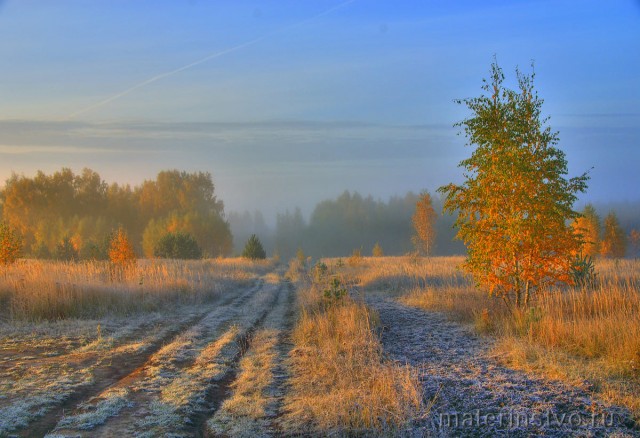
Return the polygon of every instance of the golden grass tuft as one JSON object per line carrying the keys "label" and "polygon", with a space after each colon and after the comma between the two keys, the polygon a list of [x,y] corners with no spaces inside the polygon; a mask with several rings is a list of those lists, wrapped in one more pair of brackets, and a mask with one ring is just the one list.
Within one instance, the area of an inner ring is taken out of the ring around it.
{"label": "golden grass tuft", "polygon": [[303,305],[299,319],[292,336],[295,347],[291,354],[292,369],[291,390],[285,405],[286,413],[283,423],[288,429],[299,432],[313,430],[319,433],[388,433],[398,430],[419,413],[422,407],[421,387],[414,369],[383,360],[381,344],[373,332],[378,316],[363,304],[346,297],[339,302],[328,306],[317,305],[322,292],[317,286],[305,289],[300,299]]}
{"label": "golden grass tuft", "polygon": [[274,372],[278,356],[277,345],[280,332],[274,329],[262,329],[255,334],[250,348],[240,362],[238,376],[232,385],[233,391],[232,395],[226,399],[213,418],[208,420],[207,427],[212,434],[239,437],[250,437],[261,436],[269,426],[272,406],[276,400],[271,388],[274,382]]}
{"label": "golden grass tuft", "polygon": [[266,396],[266,392],[273,381],[273,371],[277,358],[278,331],[273,329],[265,329],[260,331],[253,337],[251,350],[242,358],[239,365],[240,371],[238,378],[233,382],[232,387],[234,391],[233,396],[224,401],[223,408],[235,416],[244,416],[256,420],[266,417],[268,405],[274,400],[270,397]]}

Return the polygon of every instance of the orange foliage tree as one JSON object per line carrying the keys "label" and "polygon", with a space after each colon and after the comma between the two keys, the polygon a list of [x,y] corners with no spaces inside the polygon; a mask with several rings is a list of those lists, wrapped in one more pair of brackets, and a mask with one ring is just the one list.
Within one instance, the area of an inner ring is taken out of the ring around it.
{"label": "orange foliage tree", "polygon": [[22,255],[22,241],[17,232],[6,223],[2,222],[0,225],[0,264],[4,265],[5,267],[14,263]]}
{"label": "orange foliage tree", "polygon": [[136,262],[136,255],[132,245],[130,242],[126,232],[120,227],[114,234],[111,240],[109,251],[109,258],[112,264],[117,267],[124,268],[135,266]]}
{"label": "orange foliage tree", "polygon": [[619,222],[614,212],[612,211],[605,217],[603,237],[601,247],[601,253],[604,257],[615,258],[622,258],[626,255],[627,243],[626,235]]}
{"label": "orange foliage tree", "polygon": [[582,251],[582,255],[592,257],[598,255],[600,251],[600,219],[596,212],[595,208],[591,204],[587,204],[581,216],[576,218],[572,225],[575,231],[583,241]]}
{"label": "orange foliage tree", "polygon": [[417,249],[428,256],[432,251],[436,235],[435,225],[437,218],[437,214],[432,205],[432,200],[430,194],[426,191],[421,193],[416,204],[415,212],[412,217],[413,226],[416,233],[412,240]]}
{"label": "orange foliage tree", "polygon": [[501,297],[510,306],[520,307],[527,306],[535,291],[546,285],[571,281],[570,270],[582,244],[581,240],[567,223],[580,215],[572,209],[577,193],[586,191],[588,174],[566,179],[567,163],[564,153],[557,148],[558,135],[546,126],[547,119],[541,119],[542,102],[533,86],[534,74],[525,75],[516,69],[518,90],[507,89],[503,84],[505,76],[495,61],[491,69],[490,81],[484,80],[482,96],[455,101],[467,106],[473,115],[455,125],[461,127],[470,145],[476,146],[470,157],[459,164],[464,170],[465,181],[462,185],[450,184],[438,189],[446,195],[444,209],[456,215],[457,237],[465,242],[469,253],[464,266],[474,277],[478,285],[487,288],[490,293]]}
{"label": "orange foliage tree", "polygon": [[640,253],[640,231],[636,229],[632,229],[629,235],[629,241],[633,249],[633,254],[636,258]]}

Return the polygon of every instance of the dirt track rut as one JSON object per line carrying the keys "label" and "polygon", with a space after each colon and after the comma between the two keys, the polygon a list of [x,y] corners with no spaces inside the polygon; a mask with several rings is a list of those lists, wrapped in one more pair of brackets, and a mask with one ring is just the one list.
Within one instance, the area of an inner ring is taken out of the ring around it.
{"label": "dirt track rut", "polygon": [[138,363],[130,365],[106,382],[102,377],[95,377],[100,384],[87,389],[64,403],[65,417],[60,409],[53,411],[23,431],[23,436],[42,436],[48,432],[56,436],[165,436],[203,436],[204,423],[219,406],[235,376],[235,367],[250,343],[253,331],[262,325],[277,303],[283,303],[282,297],[288,288],[282,284],[262,284],[258,287],[249,289],[224,303],[218,304],[173,335]]}
{"label": "dirt track rut", "polygon": [[436,400],[428,417],[416,422],[415,427],[407,431],[408,436],[469,436],[482,437],[505,436],[515,437],[536,436],[640,436],[640,431],[633,423],[628,412],[622,408],[602,403],[583,390],[558,381],[547,380],[502,366],[490,354],[490,341],[477,336],[469,329],[447,319],[444,314],[407,307],[391,299],[371,296],[366,301],[378,311],[383,325],[382,342],[390,359],[418,368],[423,386],[425,403]]}
{"label": "dirt track rut", "polygon": [[[42,360],[48,367],[51,363],[64,361],[66,367],[83,368],[92,375],[89,383],[73,385],[71,392],[56,406],[47,408],[45,413],[22,429],[11,433],[20,436],[42,436],[53,429],[61,418],[119,382],[137,374],[151,358],[174,340],[200,324],[214,312],[219,312],[226,308],[239,305],[259,290],[261,286],[257,284],[239,293],[233,293],[216,301],[202,309],[185,313],[177,320],[165,321],[164,327],[144,333],[144,326],[136,330],[119,340],[109,355],[98,355],[89,353],[67,354],[62,357],[46,358]],[[143,341],[129,349],[126,341]]]}

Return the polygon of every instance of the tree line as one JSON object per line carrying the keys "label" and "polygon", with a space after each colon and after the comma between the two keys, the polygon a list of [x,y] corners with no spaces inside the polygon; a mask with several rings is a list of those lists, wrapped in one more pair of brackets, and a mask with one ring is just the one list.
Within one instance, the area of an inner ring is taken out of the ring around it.
{"label": "tree line", "polygon": [[[392,197],[386,202],[346,191],[336,198],[319,202],[307,221],[298,208],[277,215],[275,227],[268,227],[261,212],[225,215],[223,202],[216,197],[214,185],[210,173],[190,173],[174,170],[161,171],[154,180],[147,180],[135,187],[105,182],[97,172],[86,168],[77,174],[70,169],[64,168],[49,175],[39,170],[34,177],[14,174],[7,180],[0,194],[0,213],[3,223],[15,230],[20,237],[23,256],[44,259],[79,260],[108,260],[109,246],[117,229],[125,230],[136,253],[144,257],[193,258],[239,255],[253,234],[257,236],[267,253],[287,259],[293,257],[299,249],[314,257],[350,255],[355,249],[370,255],[374,247],[388,255],[400,255],[415,250],[417,242],[412,219],[421,196],[413,193]],[[431,254],[463,253],[464,249],[459,242],[453,242],[452,217],[437,216],[434,211],[433,240],[429,241]],[[433,209],[441,210],[441,201],[435,197]]]}
{"label": "tree line", "polygon": [[[87,168],[77,175],[68,167],[48,175],[40,171],[33,177],[14,174],[7,180],[4,189],[0,192],[1,212],[4,223],[16,230],[21,237],[25,256],[38,258],[83,259],[107,259],[109,246],[115,231],[120,228],[126,230],[136,252],[147,257],[159,256],[158,251],[167,250],[168,245],[190,245],[189,250],[194,254],[212,257],[229,255],[232,250],[232,237],[228,222],[224,219],[224,204],[215,196],[215,188],[209,173],[190,173],[173,170],[159,172],[155,180],[147,180],[138,186],[107,184],[97,172]],[[173,241],[166,235],[173,235]]]}
{"label": "tree line", "polygon": [[[12,174],[0,194],[0,212],[3,222],[17,231],[22,240],[23,252],[27,257],[69,260],[78,259],[107,259],[111,240],[118,227],[126,230],[137,254],[147,257],[192,258],[240,255],[253,234],[259,239],[267,254],[289,259],[300,250],[313,258],[350,255],[355,249],[364,255],[378,254],[401,255],[417,250],[433,255],[465,254],[466,250],[462,242],[455,240],[454,216],[442,214],[443,201],[440,197],[409,192],[402,196],[394,196],[385,201],[346,191],[336,198],[320,201],[306,220],[299,208],[278,214],[274,226],[269,226],[260,211],[225,214],[223,202],[216,197],[210,173],[188,173],[175,170],[161,171],[154,180],[148,180],[137,186],[107,184],[97,172],[87,169],[77,174],[66,168],[48,175],[40,171],[33,177]],[[610,212],[602,223],[593,205],[588,204],[573,224],[574,230],[585,236],[584,255],[614,257],[637,255],[640,248],[640,234],[635,228],[629,231],[622,228],[614,212]]]}
{"label": "tree line", "polygon": [[[402,255],[420,249],[433,255],[465,254],[464,244],[454,240],[453,216],[437,214],[442,208],[442,201],[437,196],[429,197],[428,204],[432,206],[434,222],[420,231],[424,234],[431,230],[433,236],[426,248],[420,239],[416,240],[417,232],[413,221],[417,205],[426,193],[418,194],[409,192],[402,196],[394,196],[385,201],[353,192],[346,191],[334,199],[327,199],[318,203],[307,219],[299,208],[276,215],[275,227],[268,227],[261,212],[230,213],[228,217],[236,243],[235,252],[241,251],[243,243],[253,234],[258,235],[269,254],[277,253],[283,260],[293,257],[299,249],[314,258],[347,256],[357,249],[364,255],[371,255],[376,244],[386,255]],[[428,216],[422,215],[418,221],[427,220]]]}

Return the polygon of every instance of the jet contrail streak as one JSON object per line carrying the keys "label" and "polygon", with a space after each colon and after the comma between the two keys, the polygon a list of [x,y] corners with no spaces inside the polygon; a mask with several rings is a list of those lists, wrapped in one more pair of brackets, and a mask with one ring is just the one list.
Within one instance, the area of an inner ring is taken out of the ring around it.
{"label": "jet contrail streak", "polygon": [[159,74],[94,104],[70,114],[65,120],[72,119],[79,115],[101,107],[111,102],[127,95],[136,90],[151,84],[162,79],[166,78],[211,60],[258,43],[277,34],[285,32],[293,28],[301,26],[311,21],[315,20],[349,4],[357,0],[348,0],[316,15],[290,25],[278,29],[256,38],[224,50],[210,54],[202,58],[183,66],[170,71]]}

